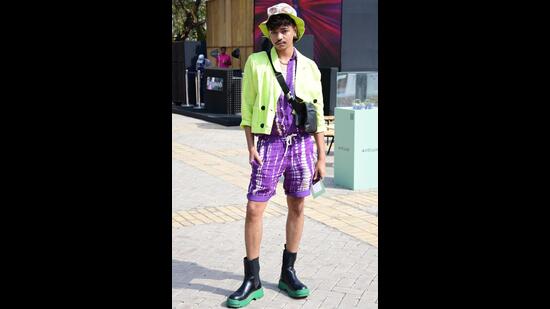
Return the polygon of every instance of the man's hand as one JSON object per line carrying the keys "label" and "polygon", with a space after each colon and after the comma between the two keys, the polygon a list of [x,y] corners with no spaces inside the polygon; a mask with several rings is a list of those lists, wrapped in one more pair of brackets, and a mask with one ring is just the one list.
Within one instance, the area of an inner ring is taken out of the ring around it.
{"label": "man's hand", "polygon": [[255,147],[251,147],[250,149],[249,147],[249,162],[252,166],[252,164],[254,160],[261,166],[263,162],[258,153]]}
{"label": "man's hand", "polygon": [[261,166],[263,162],[258,153],[255,146],[254,145],[254,139],[250,126],[244,126],[246,141],[247,139],[247,144],[249,152],[249,162],[251,165],[255,161]]}
{"label": "man's hand", "polygon": [[315,169],[315,171],[313,181],[315,182],[325,177],[325,160],[323,157],[316,162]]}
{"label": "man's hand", "polygon": [[326,158],[324,146],[325,146],[324,141],[324,133],[322,132],[318,132],[320,133],[315,133],[314,136],[315,141],[317,150],[317,161],[315,167],[315,171],[313,181],[315,182],[319,180],[320,179],[325,177],[325,160]]}

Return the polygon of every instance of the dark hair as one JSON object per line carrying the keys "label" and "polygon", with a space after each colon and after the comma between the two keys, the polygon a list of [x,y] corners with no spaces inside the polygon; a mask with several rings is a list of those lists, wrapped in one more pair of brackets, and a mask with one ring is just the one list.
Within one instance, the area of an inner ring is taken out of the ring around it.
{"label": "dark hair", "polygon": [[[277,29],[282,26],[292,26],[297,27],[296,23],[295,22],[291,17],[286,14],[278,14],[276,15],[272,15],[268,20],[266,24],[268,30],[273,30]],[[294,42],[297,40],[295,37]]]}

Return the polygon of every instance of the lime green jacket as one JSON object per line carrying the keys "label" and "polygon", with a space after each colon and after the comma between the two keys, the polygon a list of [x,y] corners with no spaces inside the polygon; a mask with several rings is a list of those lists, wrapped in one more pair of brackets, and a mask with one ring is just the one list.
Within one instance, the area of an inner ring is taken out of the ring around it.
{"label": "lime green jacket", "polygon": [[[241,106],[241,110],[242,120],[240,124],[241,127],[250,126],[252,133],[259,134],[270,134],[271,132],[278,99],[282,92],[282,90],[275,76],[266,53],[262,52],[254,53],[249,56],[245,65],[242,83]],[[317,133],[326,131],[326,127],[324,119],[322,87],[321,84],[321,74],[315,62],[301,54],[297,49],[297,67],[295,83],[295,94],[306,102],[313,102],[316,100],[315,104],[317,113]],[[275,69],[281,73],[281,68],[275,48],[271,48],[271,55]]]}

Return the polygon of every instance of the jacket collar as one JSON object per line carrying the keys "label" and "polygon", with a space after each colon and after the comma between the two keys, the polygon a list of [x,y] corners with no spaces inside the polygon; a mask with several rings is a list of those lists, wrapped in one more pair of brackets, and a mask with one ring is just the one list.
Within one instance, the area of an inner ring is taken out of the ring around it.
{"label": "jacket collar", "polygon": [[[279,72],[283,71],[278,60],[278,55],[275,48],[276,47],[272,47],[270,53],[271,53],[271,57],[273,61],[274,68]],[[296,68],[298,72],[305,67],[305,63],[304,61],[300,61],[304,56],[295,48],[296,53],[297,65],[298,67]]]}

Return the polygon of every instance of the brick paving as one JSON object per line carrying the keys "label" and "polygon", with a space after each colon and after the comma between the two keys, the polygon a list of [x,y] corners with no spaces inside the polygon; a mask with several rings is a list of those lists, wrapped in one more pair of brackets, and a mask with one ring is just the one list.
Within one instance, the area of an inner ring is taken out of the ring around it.
{"label": "brick paving", "polygon": [[[172,270],[173,308],[214,308],[225,307],[225,298],[240,286],[243,276],[242,260],[245,255],[244,242],[244,222],[246,203],[246,194],[250,173],[244,133],[239,127],[226,127],[179,115],[173,114],[173,161]],[[265,212],[263,235],[260,258],[260,274],[265,292],[265,297],[249,304],[248,308],[377,308],[378,290],[378,218],[378,191],[353,191],[336,187],[332,184],[333,170],[333,157],[332,152],[327,158],[327,193],[318,199],[306,198],[304,231],[296,264],[299,277],[311,289],[311,294],[307,299],[296,300],[279,291],[277,285],[285,239],[286,199],[280,182],[276,196],[271,199]]]}

